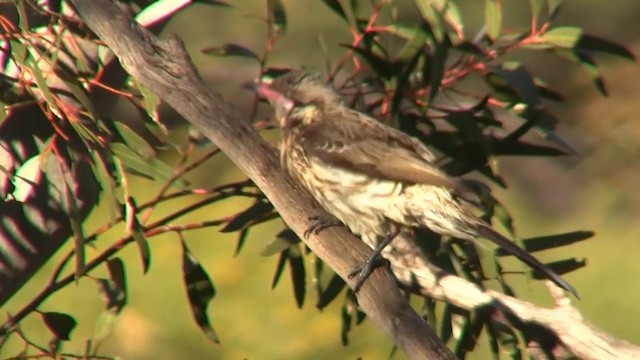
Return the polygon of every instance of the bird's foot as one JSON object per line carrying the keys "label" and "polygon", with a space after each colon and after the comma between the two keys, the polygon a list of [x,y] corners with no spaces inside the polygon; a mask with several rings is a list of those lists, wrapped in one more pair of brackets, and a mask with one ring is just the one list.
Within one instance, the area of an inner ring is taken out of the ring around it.
{"label": "bird's foot", "polygon": [[357,268],[348,275],[349,279],[355,278],[355,283],[353,289],[354,293],[358,292],[364,282],[375,269],[382,266],[389,267],[390,264],[388,260],[379,256],[375,256],[368,258],[362,266]]}
{"label": "bird's foot", "polygon": [[334,217],[328,218],[317,216],[313,216],[308,219],[311,224],[303,234],[306,240],[311,234],[318,235],[322,231],[330,227],[339,226],[345,226],[341,221]]}

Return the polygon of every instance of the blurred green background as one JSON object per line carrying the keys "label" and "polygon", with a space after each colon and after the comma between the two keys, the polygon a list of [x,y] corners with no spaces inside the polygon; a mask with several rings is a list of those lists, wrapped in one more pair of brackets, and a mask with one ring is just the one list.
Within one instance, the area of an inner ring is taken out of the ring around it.
{"label": "blurred green background", "polygon": [[[586,319],[613,335],[640,345],[640,292],[638,288],[640,243],[640,126],[636,115],[640,107],[640,68],[638,64],[606,57],[598,57],[611,97],[600,97],[586,72],[572,64],[542,53],[522,52],[515,56],[567,98],[566,103],[550,105],[561,121],[561,133],[582,153],[576,157],[540,159],[502,158],[501,171],[512,189],[495,192],[512,213],[521,238],[577,230],[594,230],[597,235],[588,241],[538,255],[548,261],[564,257],[563,251],[571,251],[573,256],[587,258],[588,267],[566,276],[583,297],[575,303]],[[234,257],[236,234],[222,234],[213,229],[190,232],[186,241],[216,284],[217,294],[209,308],[210,318],[223,344],[215,345],[206,340],[192,320],[181,279],[180,243],[173,234],[152,238],[152,265],[148,275],[142,276],[136,248],[131,247],[122,252],[127,266],[129,304],[118,319],[113,335],[104,342],[102,352],[130,359],[208,358],[213,359],[262,359],[387,358],[393,344],[368,320],[352,332],[349,348],[340,344],[340,315],[337,303],[319,313],[311,290],[303,309],[297,309],[287,272],[275,290],[270,287],[278,257],[264,258],[258,254],[282,227],[277,221],[253,228],[241,255]],[[264,0],[235,2],[233,10],[194,4],[176,15],[162,35],[175,33],[184,38],[189,51],[205,79],[248,115],[252,97],[239,84],[256,77],[258,70],[254,62],[238,58],[219,59],[202,55],[200,49],[228,42],[242,44],[262,53],[265,37]],[[335,60],[343,53],[338,44],[351,41],[347,27],[318,0],[285,0],[289,24],[285,37],[276,45],[269,66],[311,66],[322,70],[324,62],[317,35],[323,35]],[[640,54],[640,2],[633,0],[602,1],[594,0],[566,0],[556,24],[581,26],[588,32],[623,44]],[[72,341],[65,345],[65,352],[82,351],[104,306],[94,281],[85,279],[49,299],[40,310],[67,312],[80,320]],[[219,156],[210,161],[202,172],[189,177],[195,186],[206,187],[244,177],[225,159]],[[45,283],[58,260],[54,258],[3,310],[13,313]],[[528,1],[504,1],[506,27],[522,29],[529,26]],[[543,305],[552,304],[542,284],[515,277],[511,280],[522,297]],[[483,24],[484,1],[459,1],[469,37]],[[235,213],[246,201],[226,201],[197,213],[189,220],[208,219]],[[24,321],[24,329],[36,340],[47,341],[49,334],[36,314]],[[160,186],[146,180],[134,179],[132,184],[139,204],[153,195]],[[419,16],[412,1],[400,2],[400,18],[406,20]],[[99,250],[124,234],[118,227],[101,238],[95,247]],[[106,217],[102,210],[93,213],[87,231],[101,226]],[[489,358],[488,345],[482,341],[471,359]],[[277,137],[273,131],[266,135],[273,140]]]}

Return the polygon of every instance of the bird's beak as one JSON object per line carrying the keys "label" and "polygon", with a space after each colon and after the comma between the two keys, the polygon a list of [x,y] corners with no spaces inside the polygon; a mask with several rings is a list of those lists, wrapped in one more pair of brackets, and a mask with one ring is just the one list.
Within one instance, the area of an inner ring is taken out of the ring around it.
{"label": "bird's beak", "polygon": [[294,102],[283,94],[277,91],[272,87],[270,83],[256,80],[257,81],[248,82],[242,85],[247,89],[256,92],[260,98],[266,100],[274,107],[281,107],[285,109],[287,113],[294,107]]}

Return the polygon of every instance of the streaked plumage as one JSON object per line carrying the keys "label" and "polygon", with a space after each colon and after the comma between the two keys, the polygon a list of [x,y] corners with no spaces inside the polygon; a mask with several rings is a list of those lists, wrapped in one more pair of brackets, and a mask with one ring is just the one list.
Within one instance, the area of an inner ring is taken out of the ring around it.
{"label": "streaked plumage", "polygon": [[270,85],[258,84],[258,92],[271,103],[282,130],[280,152],[282,167],[306,188],[327,211],[336,217],[378,253],[397,233],[400,226],[415,227],[426,227],[439,234],[470,240],[485,236],[532,267],[540,271],[561,287],[575,295],[575,290],[555,273],[525,251],[493,230],[471,213],[465,210],[453,194],[464,188],[460,183],[443,172],[434,163],[434,155],[418,140],[343,105],[338,94],[314,76],[294,71],[278,78]]}

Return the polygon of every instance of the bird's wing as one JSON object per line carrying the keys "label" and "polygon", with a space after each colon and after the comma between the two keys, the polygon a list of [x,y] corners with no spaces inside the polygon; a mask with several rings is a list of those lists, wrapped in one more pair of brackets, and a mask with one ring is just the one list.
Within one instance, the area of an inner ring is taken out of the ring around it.
{"label": "bird's wing", "polygon": [[459,188],[459,183],[447,175],[436,166],[419,155],[413,144],[414,139],[402,133],[374,126],[361,126],[357,123],[351,124],[346,121],[334,127],[328,127],[321,124],[309,127],[304,131],[302,144],[308,154],[321,160],[329,165],[368,175],[375,178],[401,182],[425,184],[449,188],[455,190]]}

